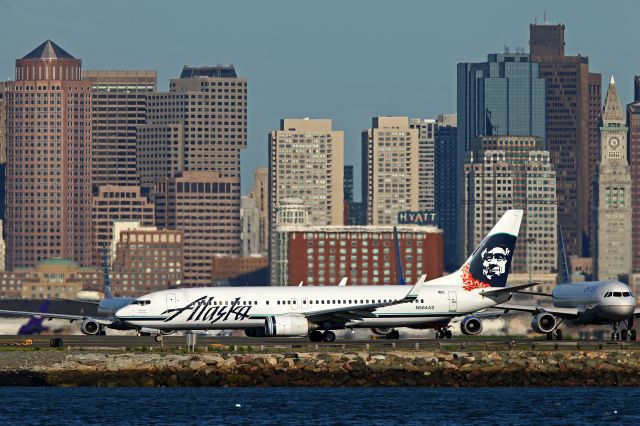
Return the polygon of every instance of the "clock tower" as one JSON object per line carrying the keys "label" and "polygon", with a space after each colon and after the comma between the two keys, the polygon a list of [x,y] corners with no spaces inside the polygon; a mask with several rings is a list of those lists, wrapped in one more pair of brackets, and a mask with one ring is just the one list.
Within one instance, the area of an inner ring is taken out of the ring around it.
{"label": "clock tower", "polygon": [[598,280],[617,280],[621,274],[630,277],[632,269],[632,227],[631,180],[630,169],[627,157],[627,135],[626,118],[619,99],[613,76],[607,92],[602,115],[602,125],[599,129],[600,139],[600,157],[598,165],[598,174],[595,186],[597,205],[597,228],[594,258],[594,272]]}

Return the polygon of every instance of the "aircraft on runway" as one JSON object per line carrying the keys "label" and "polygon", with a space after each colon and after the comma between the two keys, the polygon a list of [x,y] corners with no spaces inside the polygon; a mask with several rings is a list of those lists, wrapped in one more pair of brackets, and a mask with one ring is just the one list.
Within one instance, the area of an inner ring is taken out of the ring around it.
{"label": "aircraft on runway", "polygon": [[39,319],[41,324],[43,319],[62,319],[72,321],[81,321],[80,329],[83,334],[88,335],[105,335],[105,328],[120,330],[127,330],[138,329],[138,327],[133,327],[117,319],[114,315],[118,310],[134,301],[135,297],[115,297],[112,292],[110,282],[107,265],[106,254],[103,254],[105,271],[104,284],[104,291],[105,297],[98,302],[83,301],[83,303],[93,303],[97,304],[97,313],[106,315],[104,317],[100,316],[72,315],[43,312],[16,311],[8,310],[0,310],[0,315],[22,316],[29,317],[36,321]]}
{"label": "aircraft on runway", "polygon": [[[452,318],[469,314],[507,302],[515,291],[539,284],[531,283],[509,288],[506,283],[523,213],[521,209],[506,212],[459,270],[449,275],[426,282],[424,275],[414,286],[389,285],[310,287],[301,286],[287,287],[222,287],[173,289],[151,293],[140,297],[116,313],[116,318],[135,327],[145,327],[162,330],[197,329],[243,329],[248,336],[309,336],[311,341],[335,341],[334,329],[401,327],[424,328],[445,328]],[[482,328],[481,320],[471,316],[464,319],[461,326],[464,334],[478,334]]]}
{"label": "aircraft on runway", "polygon": [[[559,253],[560,259],[561,283],[554,288],[551,294],[522,291],[521,293],[551,297],[553,306],[531,306],[506,303],[495,306],[500,309],[529,312],[532,314],[531,326],[536,333],[545,334],[550,341],[555,336],[558,340],[562,340],[562,332],[558,327],[565,319],[576,325],[602,325],[611,324],[613,328],[611,335],[611,340],[636,340],[636,330],[632,329],[634,317],[640,316],[640,308],[636,308],[636,298],[629,286],[619,281],[598,281],[571,283],[561,230],[558,227]],[[622,331],[618,330],[622,324]]]}

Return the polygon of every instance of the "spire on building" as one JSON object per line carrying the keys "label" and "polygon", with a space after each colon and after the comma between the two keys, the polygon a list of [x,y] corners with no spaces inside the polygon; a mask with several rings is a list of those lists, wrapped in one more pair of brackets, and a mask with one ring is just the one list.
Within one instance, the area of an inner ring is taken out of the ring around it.
{"label": "spire on building", "polygon": [[613,76],[612,76],[605,100],[603,110],[603,120],[608,121],[614,121],[625,120],[625,114],[622,109],[621,104]]}
{"label": "spire on building", "polygon": [[47,40],[22,58],[23,59],[75,59],[72,55],[67,52],[52,41],[51,40]]}

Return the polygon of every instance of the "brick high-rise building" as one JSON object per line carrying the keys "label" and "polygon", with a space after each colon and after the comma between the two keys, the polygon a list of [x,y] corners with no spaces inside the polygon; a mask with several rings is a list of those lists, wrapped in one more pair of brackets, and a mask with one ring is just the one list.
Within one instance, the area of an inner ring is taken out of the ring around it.
{"label": "brick high-rise building", "polygon": [[212,257],[217,254],[241,255],[241,240],[240,197],[235,195],[241,190],[239,178],[227,177],[218,172],[190,172],[178,173],[157,183],[155,203],[156,207],[156,225],[161,229],[184,230],[184,285],[189,286],[208,286],[211,282],[211,267]]}
{"label": "brick high-rise building", "polygon": [[136,169],[136,136],[138,128],[145,124],[146,116],[146,98],[148,94],[156,91],[157,75],[156,71],[82,71],[82,79],[91,82],[93,92],[92,165],[92,183],[95,188],[101,185],[139,185]]}
{"label": "brick high-rise building", "polygon": [[629,128],[628,135],[628,159],[632,181],[632,194],[631,198],[632,206],[632,263],[633,273],[640,273],[640,76],[634,76],[634,102],[627,106],[627,123]]}
{"label": "brick high-rise building", "polygon": [[47,40],[23,58],[16,60],[16,81],[6,82],[7,126],[6,216],[7,253],[6,268],[29,267],[41,260],[54,257],[73,259],[83,266],[92,264],[93,244],[91,214],[91,139],[92,103],[91,82],[81,80],[81,60],[74,57],[51,41]]}
{"label": "brick high-rise building", "polygon": [[435,119],[409,119],[409,127],[419,131],[419,177],[418,181],[419,193],[418,195],[419,209],[425,211],[435,211],[435,186],[434,182],[435,140],[436,129],[437,125]]}
{"label": "brick high-rise building", "polygon": [[601,75],[589,72],[589,57],[580,56],[565,56],[564,25],[530,24],[530,49],[532,62],[538,63],[540,68],[540,76],[546,80],[546,142],[557,177],[558,219],[562,229],[567,255],[589,256],[591,249],[591,229],[593,209],[590,192],[591,183],[595,177],[597,153],[597,112],[601,110],[600,85]]}
{"label": "brick high-rise building", "polygon": [[[6,164],[6,105],[5,98],[6,82],[0,82],[0,164]],[[1,177],[4,182],[4,172]],[[4,209],[4,204],[1,208]],[[2,185],[4,188],[4,184]]]}
{"label": "brick high-rise building", "polygon": [[343,209],[344,135],[343,131],[333,130],[330,119],[282,119],[280,125],[280,129],[269,133],[269,167],[270,173],[269,192],[271,223],[275,220],[276,210],[280,201],[286,198],[301,198],[310,210],[310,222],[314,225],[343,225]]}
{"label": "brick high-rise building", "polygon": [[116,247],[116,254],[112,267],[111,279],[114,293],[120,296],[129,296],[134,297],[151,292],[181,286],[184,278],[183,264],[184,260],[184,242],[182,230],[126,230],[121,232]]}
{"label": "brick high-rise building", "polygon": [[367,225],[392,225],[397,223],[397,214],[401,211],[417,211],[419,207],[419,186],[415,183],[419,182],[419,129],[410,128],[408,117],[375,117],[372,121],[372,128],[362,131],[362,200],[366,207]]}
{"label": "brick high-rise building", "polygon": [[114,221],[138,221],[140,225],[146,227],[154,225],[154,206],[142,192],[139,186],[108,185],[101,185],[94,191],[92,215],[94,234],[94,265],[101,265],[103,260],[103,251],[106,246],[109,265],[111,254],[111,249],[114,227]]}
{"label": "brick high-rise building", "polygon": [[[224,177],[240,179],[240,151],[247,145],[247,80],[237,76],[235,69],[231,66],[193,68],[184,66],[180,78],[171,80],[169,92],[150,94],[147,98],[147,122],[140,129],[137,140],[137,168],[141,185],[153,192],[157,179],[164,179],[180,172],[193,171],[217,171]],[[240,192],[235,195],[239,204]]]}
{"label": "brick high-rise building", "polygon": [[[5,97],[6,83],[0,81],[0,220],[5,220],[5,208],[6,186],[5,180],[6,166],[6,156],[7,152],[6,141],[6,106]],[[2,268],[4,268],[4,257],[3,255],[2,264]],[[4,237],[4,233],[0,234],[0,238]]]}

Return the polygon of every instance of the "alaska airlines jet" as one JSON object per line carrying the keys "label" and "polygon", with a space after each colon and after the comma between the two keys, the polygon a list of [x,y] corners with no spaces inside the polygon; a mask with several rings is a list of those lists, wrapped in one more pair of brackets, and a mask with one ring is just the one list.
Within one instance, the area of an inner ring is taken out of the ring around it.
{"label": "alaska airlines jet", "polygon": [[528,312],[532,314],[531,327],[538,333],[547,335],[547,339],[551,340],[555,336],[558,340],[562,339],[562,331],[558,327],[565,319],[576,325],[602,325],[611,324],[613,328],[611,335],[611,340],[636,340],[636,330],[632,329],[634,317],[640,316],[640,308],[636,308],[636,299],[629,286],[619,281],[599,281],[572,283],[570,279],[561,231],[558,227],[558,235],[561,278],[561,283],[554,288],[551,294],[530,292],[524,291],[520,293],[552,297],[552,306],[531,306],[506,303],[495,306],[499,308],[503,308],[507,311],[511,310]]}
{"label": "alaska airlines jet", "polygon": [[[248,336],[309,336],[311,341],[335,341],[334,329],[402,327],[427,328],[445,327],[452,318],[495,306],[510,300],[512,292],[538,284],[532,283],[510,288],[505,287],[523,213],[521,209],[506,212],[459,270],[449,275],[426,282],[423,275],[414,286],[382,285],[311,287],[307,286],[263,287],[220,287],[175,289],[159,291],[140,297],[116,313],[116,318],[132,326],[163,330],[198,329],[243,329]],[[482,328],[482,321],[470,315],[461,324],[464,334],[478,334]]]}

